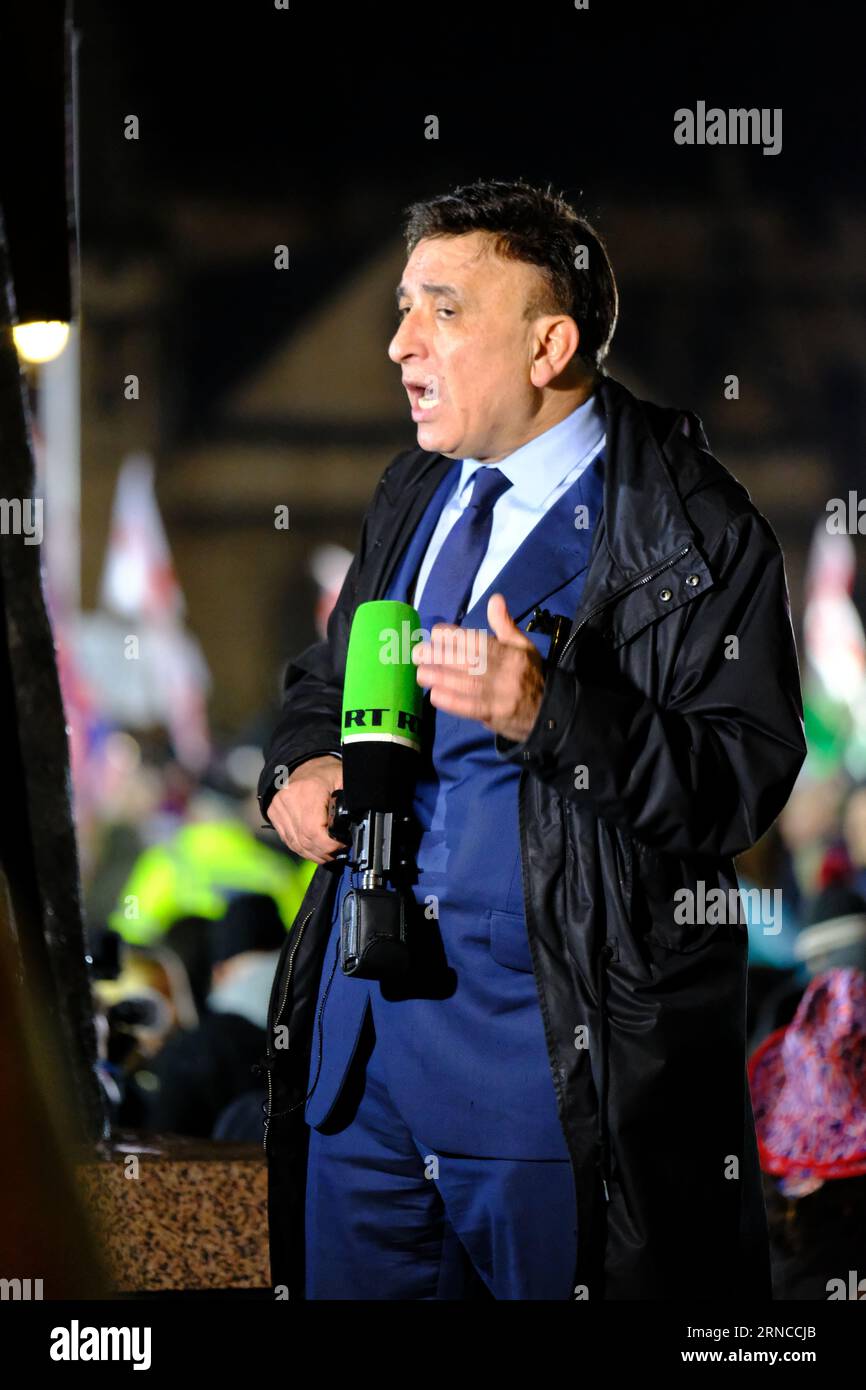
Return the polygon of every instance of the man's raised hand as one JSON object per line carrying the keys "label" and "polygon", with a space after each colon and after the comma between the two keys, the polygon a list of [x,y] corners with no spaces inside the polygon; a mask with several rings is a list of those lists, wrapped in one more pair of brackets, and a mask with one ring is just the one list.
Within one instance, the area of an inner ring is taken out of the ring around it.
{"label": "man's raised hand", "polygon": [[[496,592],[488,601],[487,620],[493,635],[478,630],[462,629],[452,624],[433,624],[430,642],[418,642],[412,650],[418,683],[429,688],[431,705],[448,713],[478,721],[502,736],[516,742],[524,742],[535,724],[544,692],[543,663],[537,647],[513,622],[503,595]],[[436,641],[437,631],[447,640]],[[483,653],[484,660],[479,662],[478,653]]]}

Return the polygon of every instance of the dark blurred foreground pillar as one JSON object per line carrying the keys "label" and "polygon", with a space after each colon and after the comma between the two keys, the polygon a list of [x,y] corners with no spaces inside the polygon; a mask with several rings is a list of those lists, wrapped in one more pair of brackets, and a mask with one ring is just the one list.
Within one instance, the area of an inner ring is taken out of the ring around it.
{"label": "dark blurred foreground pillar", "polygon": [[[34,500],[34,470],[26,395],[11,331],[16,312],[3,217],[2,195],[25,196],[14,180],[0,189],[0,609],[0,763],[4,771],[0,815],[0,1278],[10,1281],[43,1280],[39,1292],[3,1296],[59,1298],[100,1296],[104,1287],[97,1255],[74,1187],[71,1160],[76,1147],[108,1136],[104,1096],[95,1073],[96,1043],[85,954],[65,719],[51,633],[42,590],[39,544],[29,544],[16,520],[17,509]],[[19,131],[2,121],[0,135],[4,148],[19,141]],[[30,175],[37,186],[43,170],[35,158]],[[12,60],[8,46],[3,48],[4,67]],[[46,41],[42,56],[47,63],[51,50]],[[62,65],[59,91],[62,104],[64,90]]]}
{"label": "dark blurred foreground pillar", "polygon": [[[5,153],[0,178],[0,497],[4,502],[0,535],[0,598],[4,619],[0,638],[0,733],[5,777],[0,820],[0,859],[8,880],[16,949],[25,987],[39,992],[46,1027],[61,1050],[65,1090],[84,1136],[94,1139],[106,1134],[103,1095],[93,1070],[96,1050],[88,974],[85,966],[77,850],[73,827],[67,736],[53,641],[42,590],[40,545],[14,529],[14,507],[36,500],[27,393],[11,334],[11,324],[36,317],[69,320],[72,313],[71,274],[74,246],[69,148],[72,31],[57,0],[39,8],[13,3],[2,19],[0,138]],[[43,512],[43,531],[51,521]]]}

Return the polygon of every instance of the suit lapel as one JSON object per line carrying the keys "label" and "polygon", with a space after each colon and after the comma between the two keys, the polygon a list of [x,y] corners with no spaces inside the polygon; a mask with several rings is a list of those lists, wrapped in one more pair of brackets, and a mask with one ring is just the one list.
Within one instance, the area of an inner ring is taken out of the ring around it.
{"label": "suit lapel", "polygon": [[485,629],[487,604],[491,595],[497,591],[504,595],[512,618],[517,624],[536,606],[550,599],[567,586],[588,566],[593,537],[602,502],[603,490],[603,457],[599,455],[557,502],[540,520],[492,582],[467,613],[461,625]]}

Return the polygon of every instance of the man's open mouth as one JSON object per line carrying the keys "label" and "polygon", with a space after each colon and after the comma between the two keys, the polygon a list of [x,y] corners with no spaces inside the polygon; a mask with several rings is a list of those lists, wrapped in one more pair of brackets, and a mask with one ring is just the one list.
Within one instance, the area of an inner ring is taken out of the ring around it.
{"label": "man's open mouth", "polygon": [[411,403],[413,409],[429,409],[439,404],[438,383],[432,381],[425,386],[418,384],[408,384],[406,388],[409,394]]}

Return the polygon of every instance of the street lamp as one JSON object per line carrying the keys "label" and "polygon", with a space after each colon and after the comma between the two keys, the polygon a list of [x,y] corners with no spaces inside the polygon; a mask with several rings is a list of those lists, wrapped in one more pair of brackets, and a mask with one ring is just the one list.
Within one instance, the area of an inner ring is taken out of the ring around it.
{"label": "street lamp", "polygon": [[21,324],[13,327],[13,338],[20,357],[26,362],[38,364],[50,362],[60,355],[65,347],[69,336],[69,324],[61,321],[46,321]]}

